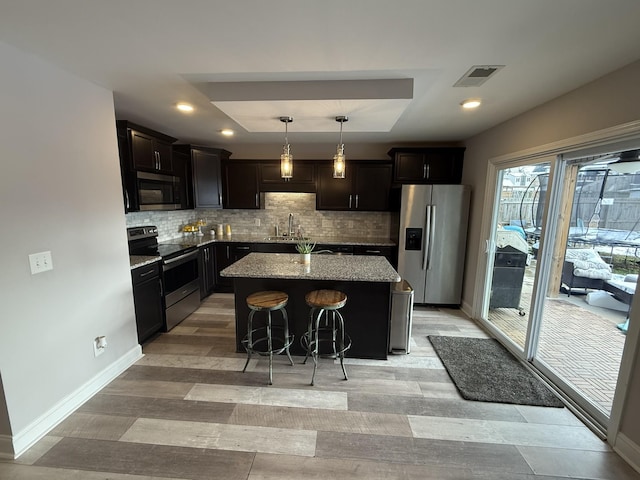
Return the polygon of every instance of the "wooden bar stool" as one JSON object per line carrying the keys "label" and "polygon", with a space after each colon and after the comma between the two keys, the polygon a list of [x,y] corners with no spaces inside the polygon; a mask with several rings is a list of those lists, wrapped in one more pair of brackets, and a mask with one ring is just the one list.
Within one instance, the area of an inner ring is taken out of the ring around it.
{"label": "wooden bar stool", "polygon": [[[243,345],[247,352],[247,360],[242,372],[245,372],[253,353],[269,356],[269,379],[268,384],[272,386],[272,369],[273,355],[285,352],[291,364],[294,364],[289,351],[290,346],[293,340],[293,335],[289,335],[288,319],[285,307],[288,301],[288,294],[278,291],[263,291],[254,293],[245,298],[250,311],[248,318],[247,334],[242,341]],[[254,314],[265,310],[267,315],[265,326],[254,327],[253,322]],[[272,324],[271,312],[275,311],[281,312],[283,321],[281,326]],[[282,330],[282,335],[274,335],[273,330]]]}
{"label": "wooden bar stool", "polygon": [[[315,290],[306,294],[305,301],[310,308],[308,330],[301,339],[301,343],[306,352],[304,364],[310,354],[314,362],[314,368],[311,383],[313,387],[318,363],[318,355],[322,354],[320,350],[320,344],[325,343],[331,345],[331,354],[339,359],[345,380],[349,380],[344,365],[344,352],[351,347],[351,339],[345,334],[343,317],[339,311],[346,303],[347,295],[341,291],[333,290]],[[324,323],[320,323],[324,315]],[[329,311],[331,315],[331,321],[329,317]]]}

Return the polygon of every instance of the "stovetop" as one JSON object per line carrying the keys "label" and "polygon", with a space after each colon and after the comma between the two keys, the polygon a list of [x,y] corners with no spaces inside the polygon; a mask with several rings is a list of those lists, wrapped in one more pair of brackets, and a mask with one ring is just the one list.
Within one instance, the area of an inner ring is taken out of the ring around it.
{"label": "stovetop", "polygon": [[154,226],[147,226],[143,227],[132,227],[127,229],[129,248],[130,255],[160,256],[165,260],[196,249],[192,243],[182,242],[158,244],[157,239],[157,228]]}
{"label": "stovetop", "polygon": [[182,253],[186,253],[186,251],[194,250],[197,248],[189,244],[160,244],[156,247],[159,255],[163,258],[169,258],[174,257]]}

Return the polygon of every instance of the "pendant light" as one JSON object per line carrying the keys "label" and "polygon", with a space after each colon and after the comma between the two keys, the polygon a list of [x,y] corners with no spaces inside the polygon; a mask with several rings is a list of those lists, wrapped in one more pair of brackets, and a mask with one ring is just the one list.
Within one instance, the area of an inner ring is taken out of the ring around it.
{"label": "pendant light", "polygon": [[283,152],[281,155],[281,177],[284,179],[291,179],[293,176],[293,157],[290,152],[290,146],[288,142],[288,124],[292,122],[293,118],[289,116],[283,116],[279,118],[281,122],[285,123],[285,143],[283,147]]}
{"label": "pendant light", "polygon": [[337,152],[333,158],[333,178],[337,178],[344,179],[346,167],[345,162],[346,158],[344,152],[344,145],[342,142],[342,135],[343,123],[348,121],[348,116],[336,116],[335,120],[340,123],[340,140],[337,146]]}

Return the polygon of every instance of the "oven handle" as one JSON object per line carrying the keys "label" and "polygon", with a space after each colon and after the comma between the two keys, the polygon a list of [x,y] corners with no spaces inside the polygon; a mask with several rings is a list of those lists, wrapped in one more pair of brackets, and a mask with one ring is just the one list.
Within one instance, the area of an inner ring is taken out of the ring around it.
{"label": "oven handle", "polygon": [[172,258],[163,262],[163,270],[174,267],[192,260],[197,259],[198,254],[197,249],[188,252],[188,253],[179,256],[175,258]]}

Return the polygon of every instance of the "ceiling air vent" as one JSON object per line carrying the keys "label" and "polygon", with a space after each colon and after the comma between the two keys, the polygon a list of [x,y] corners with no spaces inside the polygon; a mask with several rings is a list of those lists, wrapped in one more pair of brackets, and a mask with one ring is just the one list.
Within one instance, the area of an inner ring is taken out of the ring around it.
{"label": "ceiling air vent", "polygon": [[485,82],[498,71],[504,67],[504,65],[476,65],[467,71],[453,86],[456,87],[474,87],[482,85]]}

